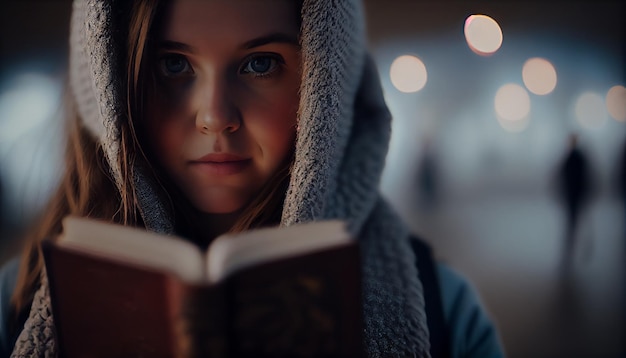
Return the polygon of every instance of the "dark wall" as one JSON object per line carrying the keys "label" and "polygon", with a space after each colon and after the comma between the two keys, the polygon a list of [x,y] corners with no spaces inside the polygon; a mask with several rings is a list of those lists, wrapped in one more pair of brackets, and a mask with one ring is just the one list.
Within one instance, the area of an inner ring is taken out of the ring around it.
{"label": "dark wall", "polygon": [[71,4],[71,0],[3,0],[0,13],[0,77],[4,77],[13,68],[33,62],[44,65],[59,67],[64,63],[67,52],[67,42]]}

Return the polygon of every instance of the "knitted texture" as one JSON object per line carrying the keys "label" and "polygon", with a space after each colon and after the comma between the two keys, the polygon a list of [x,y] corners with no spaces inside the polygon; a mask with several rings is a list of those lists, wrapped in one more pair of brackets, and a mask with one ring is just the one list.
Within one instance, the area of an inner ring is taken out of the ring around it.
{"label": "knitted texture", "polygon": [[41,276],[41,284],[34,296],[32,306],[24,327],[17,340],[15,349],[11,356],[13,358],[40,357],[51,358],[57,356],[54,325],[51,308],[47,277],[44,270]]}
{"label": "knitted texture", "polygon": [[70,81],[70,86],[80,114],[86,126],[99,137],[102,142],[108,144],[104,147],[106,156],[111,166],[116,182],[120,183],[121,172],[118,162],[119,140],[119,123],[124,113],[123,79],[117,74],[117,69],[121,68],[120,63],[124,59],[120,54],[120,47],[124,44],[118,44],[112,33],[115,28],[113,10],[114,1],[88,0],[73,2],[70,36],[70,55],[69,59]]}
{"label": "knitted texture", "polygon": [[288,193],[283,218],[285,224],[328,218],[330,209],[327,205],[330,198],[336,190],[336,181],[345,146],[349,137],[354,98],[363,65],[364,53],[364,31],[361,6],[353,1],[343,1],[339,0],[319,1],[312,0],[303,2],[301,41],[302,48],[303,74],[301,89],[301,101],[299,111],[299,130],[296,148],[295,163],[292,173],[291,188]]}
{"label": "knitted texture", "polygon": [[[378,189],[388,147],[391,116],[385,105],[375,64],[367,57],[363,8],[359,0],[305,0],[303,4],[301,37],[303,69],[294,166],[282,216],[281,226],[326,219],[342,219],[348,223],[351,233],[358,237],[362,255],[364,331],[366,352],[372,357],[407,356],[428,357],[429,346],[423,294],[413,252],[408,241],[409,232],[399,218],[381,198]],[[85,125],[101,140],[116,181],[120,185],[119,148],[119,124],[125,114],[125,96],[120,81],[120,65],[125,57],[124,16],[128,15],[129,0],[74,0],[70,41],[70,83]],[[54,353],[53,323],[50,314],[46,275],[37,294],[42,297],[33,303],[30,316],[13,353],[19,356],[43,356]],[[148,230],[166,233],[173,233],[173,219],[160,190],[142,164],[138,163],[133,172],[142,217]]]}
{"label": "knitted texture", "polygon": [[[73,4],[70,32],[70,86],[84,125],[99,138],[104,145],[105,153],[117,186],[122,185],[119,157],[120,137],[120,124],[126,115],[126,95],[124,79],[120,75],[125,63],[126,33],[128,17],[132,2],[125,0],[76,0]],[[159,188],[146,166],[139,161],[134,169],[137,200],[138,199],[143,220],[151,230],[162,233],[173,233],[171,217]]]}
{"label": "knitted texture", "polygon": [[408,232],[397,216],[384,201],[379,200],[369,217],[359,236],[363,265],[363,293],[366,351],[370,357],[429,357],[429,345],[423,294],[421,282],[417,279],[418,273],[413,252],[405,240],[398,239],[408,237]]}
{"label": "knitted texture", "polygon": [[303,67],[299,124],[300,129],[296,146],[296,154],[292,177],[283,212],[283,225],[314,220],[336,218],[346,220],[353,234],[359,238],[362,251],[364,294],[364,311],[366,348],[370,356],[411,355],[427,356],[429,346],[422,290],[411,249],[407,241],[408,233],[401,222],[390,212],[374,208],[379,197],[378,187],[386,156],[390,132],[390,115],[385,105],[374,63],[365,57],[365,34],[362,5],[356,1],[312,1],[303,3],[301,36]]}

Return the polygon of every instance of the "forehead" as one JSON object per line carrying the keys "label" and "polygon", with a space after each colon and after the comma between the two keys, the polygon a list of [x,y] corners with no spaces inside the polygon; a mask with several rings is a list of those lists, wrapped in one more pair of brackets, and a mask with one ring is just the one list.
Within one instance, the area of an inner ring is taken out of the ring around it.
{"label": "forehead", "polygon": [[161,33],[164,38],[170,40],[183,40],[191,42],[196,42],[209,37],[216,37],[226,40],[230,38],[237,39],[253,38],[268,33],[283,33],[297,35],[299,31],[298,24],[296,1],[292,0],[173,0],[166,11],[163,26]]}

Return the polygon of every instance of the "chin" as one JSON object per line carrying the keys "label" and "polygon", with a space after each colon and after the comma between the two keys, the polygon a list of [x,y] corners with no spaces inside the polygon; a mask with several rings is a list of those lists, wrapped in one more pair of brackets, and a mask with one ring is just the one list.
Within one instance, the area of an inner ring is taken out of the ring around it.
{"label": "chin", "polygon": [[206,214],[233,214],[240,211],[244,208],[244,203],[234,202],[229,203],[225,202],[211,202],[209,203],[205,202],[199,203],[197,202],[193,204],[198,210]]}

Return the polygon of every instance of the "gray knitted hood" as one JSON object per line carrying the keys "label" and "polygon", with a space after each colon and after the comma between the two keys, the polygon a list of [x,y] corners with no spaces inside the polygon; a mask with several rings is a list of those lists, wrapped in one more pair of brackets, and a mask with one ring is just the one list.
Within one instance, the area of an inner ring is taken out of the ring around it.
{"label": "gray knitted hood", "polygon": [[[364,332],[366,352],[373,357],[404,356],[427,357],[429,347],[422,288],[408,238],[409,233],[397,216],[380,197],[378,186],[388,147],[391,117],[384,102],[376,68],[366,52],[366,45],[363,6],[359,0],[305,0],[303,4],[301,38],[303,68],[298,136],[296,142],[295,161],[283,210],[281,225],[335,218],[346,220],[360,243],[363,263]],[[114,176],[119,184],[120,172],[118,160],[119,124],[126,112],[125,85],[116,73],[125,60],[124,14],[128,12],[129,0],[74,0],[70,41],[70,86],[85,124],[99,139],[103,146]],[[30,316],[15,348],[14,356],[47,356],[55,352],[53,321],[50,311],[47,279],[44,274],[41,288],[36,294]],[[164,201],[159,198],[156,188],[141,168],[136,168],[135,177],[142,216],[149,230],[172,234],[173,224]]]}

